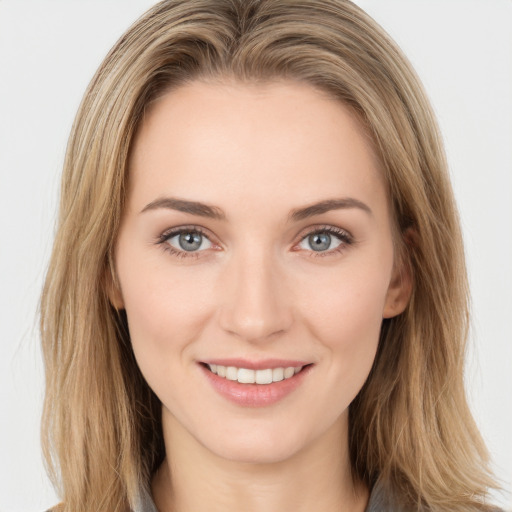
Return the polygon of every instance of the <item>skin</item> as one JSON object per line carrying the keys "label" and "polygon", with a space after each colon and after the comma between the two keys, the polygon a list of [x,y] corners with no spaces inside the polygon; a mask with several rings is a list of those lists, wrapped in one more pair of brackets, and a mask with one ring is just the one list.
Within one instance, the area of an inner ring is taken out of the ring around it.
{"label": "skin", "polygon": [[[355,115],[347,107],[307,85],[289,82],[252,85],[227,82],[219,83],[195,82],[169,92],[151,106],[138,132],[131,157],[128,199],[115,250],[119,287],[111,290],[111,303],[126,310],[134,352],[143,375],[161,401],[167,458],[153,480],[153,496],[160,511],[341,511],[364,511],[369,490],[351,479],[348,452],[348,406],[364,384],[375,357],[382,319],[400,314],[408,302],[411,287],[409,275],[396,264],[389,203],[371,142]],[[227,400],[210,385],[199,362],[209,359],[239,357],[254,360],[277,358],[305,361],[313,365],[299,387],[279,402],[267,407],[243,407]],[[165,197],[196,201],[221,209],[226,218],[210,218],[165,207],[147,207]],[[290,219],[290,212],[322,201],[348,197],[367,205],[334,209],[305,218]],[[163,240],[170,228],[200,228],[205,232],[200,250],[187,252],[180,248],[178,236]],[[342,230],[343,238],[332,234],[328,250],[313,251],[309,234],[327,227]]]}

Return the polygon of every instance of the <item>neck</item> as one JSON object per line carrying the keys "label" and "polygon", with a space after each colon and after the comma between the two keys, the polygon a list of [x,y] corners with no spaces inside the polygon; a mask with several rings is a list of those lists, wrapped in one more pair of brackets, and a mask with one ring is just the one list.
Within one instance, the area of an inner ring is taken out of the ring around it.
{"label": "neck", "polygon": [[270,512],[302,512],[314,510],[325,512],[364,512],[368,499],[368,489],[362,484],[353,482],[348,451],[348,427],[346,418],[342,418],[319,438],[288,459],[270,463],[251,463],[228,460],[213,453],[199,443],[172,417],[164,421],[164,433],[166,450],[173,458],[167,457],[153,479],[152,489],[155,502],[160,512],[226,512],[243,510],[247,512],[265,511]]}

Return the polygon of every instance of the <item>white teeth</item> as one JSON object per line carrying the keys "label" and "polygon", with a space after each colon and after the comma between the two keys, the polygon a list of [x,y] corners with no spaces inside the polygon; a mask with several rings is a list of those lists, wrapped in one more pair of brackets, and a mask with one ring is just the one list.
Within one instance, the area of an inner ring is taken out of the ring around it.
{"label": "white teeth", "polygon": [[272,370],[272,379],[275,383],[284,379],[284,369],[282,368],[276,368]]}
{"label": "white teeth", "polygon": [[243,383],[255,383],[255,371],[251,369],[240,368],[239,370],[238,368],[238,382]]}
{"label": "white teeth", "polygon": [[303,367],[281,367],[270,369],[255,370],[230,366],[228,367],[220,365],[208,364],[208,368],[214,373],[221,377],[244,384],[269,384],[291,378],[300,371]]}
{"label": "white teeth", "polygon": [[235,367],[229,366],[231,367],[227,367],[226,372],[226,377],[228,380],[232,380],[234,381],[238,379],[238,369]]}
{"label": "white teeth", "polygon": [[257,370],[256,373],[256,383],[259,384],[268,384],[272,383],[273,380],[272,369],[265,369],[263,370]]}
{"label": "white teeth", "polygon": [[288,367],[284,369],[284,378],[286,379],[292,377],[295,373],[295,368],[293,367]]}

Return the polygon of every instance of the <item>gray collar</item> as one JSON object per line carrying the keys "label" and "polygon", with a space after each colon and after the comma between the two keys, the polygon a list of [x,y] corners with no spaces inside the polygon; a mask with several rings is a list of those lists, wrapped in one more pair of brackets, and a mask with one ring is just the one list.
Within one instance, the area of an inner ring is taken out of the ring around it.
{"label": "gray collar", "polygon": [[[386,491],[385,486],[378,482],[373,488],[370,497],[366,512],[404,512],[402,507],[399,507],[390,493]],[[158,512],[151,496],[146,490],[141,491],[140,500],[137,506],[132,512]]]}

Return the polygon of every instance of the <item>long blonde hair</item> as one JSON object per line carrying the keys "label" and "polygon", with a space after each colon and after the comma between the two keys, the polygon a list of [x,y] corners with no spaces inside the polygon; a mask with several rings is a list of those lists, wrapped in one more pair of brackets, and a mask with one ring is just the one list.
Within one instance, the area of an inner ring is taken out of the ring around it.
{"label": "long blonde hair", "polygon": [[241,81],[266,81],[278,78],[309,83],[352,107],[366,126],[381,159],[403,256],[410,266],[415,284],[411,300],[403,315],[384,321],[378,353],[368,380],[350,408],[350,446],[353,475],[370,486],[380,479],[409,507],[441,511],[484,510],[488,487],[494,485],[488,467],[488,456],[467,405],[463,385],[463,365],[468,319],[468,290],[460,228],[436,122],[419,80],[396,45],[371,18],[348,0],[166,0],[156,5],[130,28],[109,53],[87,89],[72,130],[64,163],[58,229],[42,298],[41,331],[46,373],[46,394],[42,427],[43,447],[49,470],[63,500],[61,511],[120,511],[136,505],[141,487],[147,486],[164,456],[159,402],[139,372],[132,352],[124,312],[114,310],[108,299],[108,275],[115,279],[113,252],[126,193],[127,163],[134,134],[150,102],[173,87],[194,80],[228,77]]}

